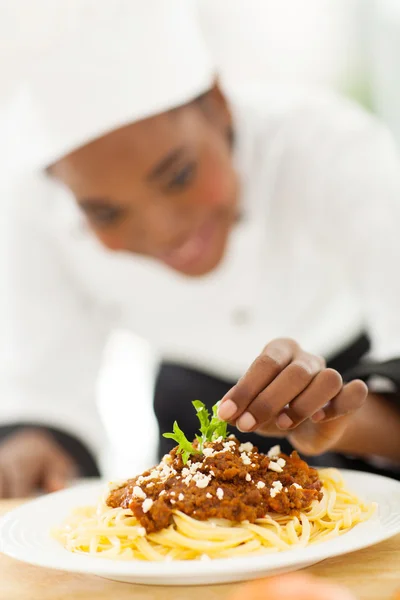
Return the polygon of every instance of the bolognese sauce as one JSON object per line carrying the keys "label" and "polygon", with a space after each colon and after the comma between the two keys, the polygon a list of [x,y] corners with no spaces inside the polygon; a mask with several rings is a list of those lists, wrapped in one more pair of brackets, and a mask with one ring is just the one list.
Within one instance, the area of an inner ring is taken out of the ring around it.
{"label": "bolognese sauce", "polygon": [[[309,507],[314,500],[322,500],[322,484],[315,469],[310,467],[294,451],[289,457],[281,452],[279,446],[273,447],[267,455],[261,453],[250,442],[241,443],[232,435],[226,439],[220,438],[214,442],[206,442],[201,452],[191,455],[185,465],[177,447],[167,454],[157,466],[113,489],[106,500],[109,507],[129,508],[148,534],[168,527],[172,523],[173,511],[179,511],[200,521],[216,518],[237,522],[253,522],[269,513],[278,513],[282,515],[295,515]],[[192,447],[199,448],[196,440]]]}

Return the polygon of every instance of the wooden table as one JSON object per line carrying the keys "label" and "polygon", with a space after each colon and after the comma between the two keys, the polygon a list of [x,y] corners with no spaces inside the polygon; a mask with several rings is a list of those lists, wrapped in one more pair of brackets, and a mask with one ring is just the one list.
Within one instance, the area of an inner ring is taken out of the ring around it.
{"label": "wooden table", "polygon": [[[220,585],[204,587],[156,587],[140,586],[111,582],[94,576],[78,575],[38,568],[18,562],[0,554],[0,600],[132,600],[205,600],[226,600],[237,585]],[[377,546],[342,557],[331,559],[306,570],[312,574],[329,578],[346,585],[353,591],[359,600],[392,600],[396,590],[400,590],[400,535]],[[12,501],[0,501],[0,514],[4,514],[21,502]]]}

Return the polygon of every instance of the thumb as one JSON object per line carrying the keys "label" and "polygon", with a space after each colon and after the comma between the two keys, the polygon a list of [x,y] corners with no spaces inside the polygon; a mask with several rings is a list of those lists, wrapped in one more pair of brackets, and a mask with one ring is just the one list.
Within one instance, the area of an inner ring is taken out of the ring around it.
{"label": "thumb", "polygon": [[58,453],[54,453],[51,459],[48,463],[43,475],[42,487],[45,492],[49,493],[61,490],[68,486],[72,480],[78,476],[78,468],[71,458],[65,452],[60,452]]}

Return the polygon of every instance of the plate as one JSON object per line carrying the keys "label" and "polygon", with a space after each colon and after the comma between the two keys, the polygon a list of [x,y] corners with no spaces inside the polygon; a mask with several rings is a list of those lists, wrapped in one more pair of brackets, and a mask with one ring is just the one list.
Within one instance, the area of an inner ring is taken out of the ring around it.
{"label": "plate", "polygon": [[350,531],[337,538],[308,547],[273,554],[204,561],[184,561],[168,562],[118,561],[70,553],[51,537],[51,530],[62,522],[74,507],[96,503],[104,485],[97,481],[83,484],[73,488],[36,499],[8,513],[0,522],[0,551],[13,558],[38,566],[78,573],[84,573],[124,582],[157,585],[200,585],[241,581],[300,569],[328,558],[346,554],[375,544],[400,533],[400,482],[376,475],[352,471],[342,471],[348,488],[368,502],[375,501],[379,506],[378,512],[370,521],[358,525]]}

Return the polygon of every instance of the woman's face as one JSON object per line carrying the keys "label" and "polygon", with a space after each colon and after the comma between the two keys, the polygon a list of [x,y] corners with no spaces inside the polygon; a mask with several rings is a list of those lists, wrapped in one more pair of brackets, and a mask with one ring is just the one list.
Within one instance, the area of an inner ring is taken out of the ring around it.
{"label": "woman's face", "polygon": [[121,128],[80,148],[57,162],[50,168],[50,172],[71,190],[95,234],[106,247],[115,250],[123,250],[152,257],[187,275],[197,276],[207,273],[217,265],[223,256],[229,232],[237,216],[237,178],[232,164],[230,142],[230,114],[217,87],[201,99],[169,112]]}

